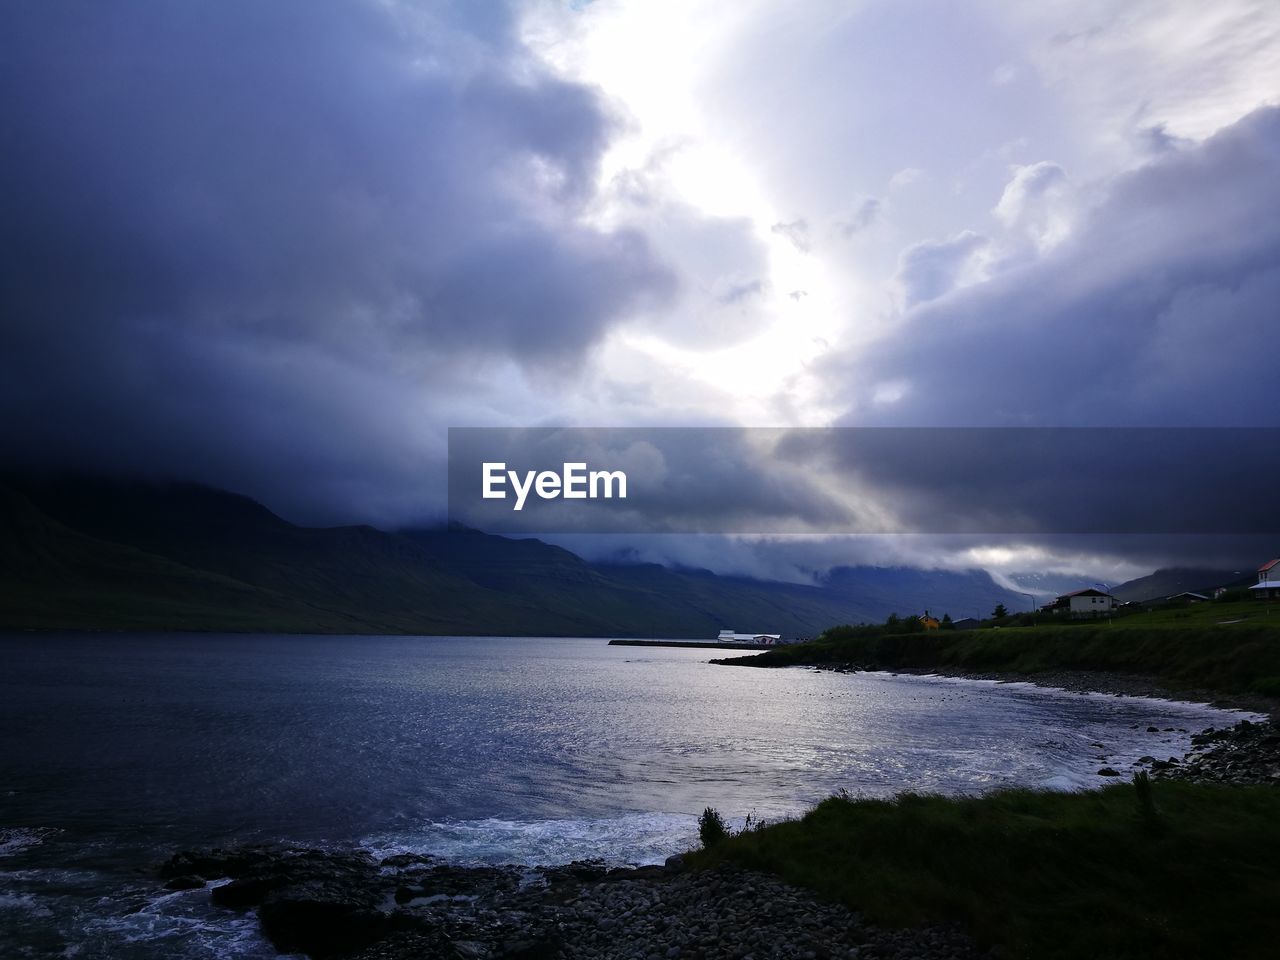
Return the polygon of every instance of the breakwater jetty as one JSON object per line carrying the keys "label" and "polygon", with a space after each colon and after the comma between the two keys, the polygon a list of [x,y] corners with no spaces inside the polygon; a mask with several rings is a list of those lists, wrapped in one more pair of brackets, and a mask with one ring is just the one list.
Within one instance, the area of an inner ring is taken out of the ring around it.
{"label": "breakwater jetty", "polygon": [[628,639],[611,639],[609,645],[649,647],[678,647],[729,650],[741,650],[760,651],[772,649],[774,645],[770,644],[745,642],[725,642],[688,640]]}

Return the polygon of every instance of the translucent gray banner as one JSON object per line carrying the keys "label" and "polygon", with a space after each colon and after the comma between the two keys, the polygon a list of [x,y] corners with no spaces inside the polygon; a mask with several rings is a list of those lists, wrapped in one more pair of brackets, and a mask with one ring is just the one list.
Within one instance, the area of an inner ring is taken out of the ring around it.
{"label": "translucent gray banner", "polygon": [[1280,531],[1280,428],[519,428],[454,428],[449,431],[449,520],[494,533],[947,534],[1254,534]]}

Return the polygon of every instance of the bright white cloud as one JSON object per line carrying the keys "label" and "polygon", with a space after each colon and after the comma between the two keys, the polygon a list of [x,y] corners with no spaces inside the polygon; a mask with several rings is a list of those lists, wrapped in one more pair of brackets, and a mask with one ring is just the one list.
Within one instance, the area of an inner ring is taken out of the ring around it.
{"label": "bright white cloud", "polygon": [[1041,251],[1047,250],[1065,239],[1070,230],[1073,214],[1070,186],[1065,172],[1058,165],[1045,161],[1033,164],[1014,166],[1011,177],[993,211],[1006,228],[1023,236]]}

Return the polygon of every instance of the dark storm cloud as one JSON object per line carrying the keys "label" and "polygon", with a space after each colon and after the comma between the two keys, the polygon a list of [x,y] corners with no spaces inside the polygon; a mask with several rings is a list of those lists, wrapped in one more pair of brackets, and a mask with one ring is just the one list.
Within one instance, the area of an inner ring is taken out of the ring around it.
{"label": "dark storm cloud", "polygon": [[370,483],[382,462],[413,460],[407,436],[389,437],[423,388],[447,396],[452,359],[507,355],[531,365],[570,363],[614,322],[672,295],[674,280],[637,231],[591,229],[579,218],[615,123],[596,91],[550,77],[514,40],[510,15],[500,4],[218,2],[10,4],[0,34],[0,105],[6,148],[0,159],[5,214],[0,222],[0,364],[6,457],[189,473],[213,461],[218,482],[235,484],[237,462],[248,471],[343,468]]}
{"label": "dark storm cloud", "polygon": [[[968,534],[987,536],[1214,534],[1238,536],[1280,531],[1280,523],[1254,506],[1267,499],[1280,468],[1280,429],[902,428],[722,428],[454,429],[449,434],[450,518],[494,533],[641,533]],[[585,482],[575,500],[514,489],[538,471],[559,475],[566,463],[580,463],[579,471],[619,471],[626,474],[626,496],[587,496]],[[499,463],[497,497],[487,496],[487,470]],[[1230,484],[1232,496],[1205,496]]]}
{"label": "dark storm cloud", "polygon": [[[848,423],[887,425],[1238,426],[1277,425],[1275,350],[1280,323],[1280,108],[1262,108],[1198,146],[1172,152],[1115,181],[1106,196],[1078,222],[1071,237],[1038,258],[910,309],[889,340],[858,355],[831,360],[824,371],[832,383],[850,384]],[[902,384],[899,401],[875,403],[877,384]]]}
{"label": "dark storm cloud", "polygon": [[905,305],[909,307],[944,295],[956,285],[976,254],[989,244],[988,239],[971,231],[966,231],[944,241],[925,241],[909,247],[901,256],[897,278],[902,291]]}
{"label": "dark storm cloud", "polygon": [[[828,360],[822,371],[827,383],[846,385],[847,424],[991,426],[1201,427],[1212,441],[1212,428],[1280,426],[1275,344],[1280,330],[1280,108],[1260,109],[1202,144],[1170,150],[1144,168],[1117,179],[1061,245],[971,286],[947,292],[907,310],[891,339],[857,355]],[[925,486],[908,458],[885,457],[859,476],[895,493],[895,507],[926,522],[948,503],[970,505],[974,529],[981,529],[984,504],[1027,511],[1045,530],[1083,529],[1059,524],[1069,506],[1095,496],[1096,514],[1122,531],[1134,516],[1167,516],[1150,530],[1175,531],[1179,511],[1194,521],[1183,530],[1209,531],[1224,505],[1255,512],[1264,531],[1267,476],[1275,476],[1275,431],[1257,431],[1257,450],[1237,450],[1228,458],[1207,455],[1187,470],[1154,471],[1139,449],[1128,455],[1135,470],[1099,469],[1091,462],[1026,479],[1015,448],[1002,456],[975,457],[939,444],[921,444],[916,455],[937,465],[943,486]],[[1274,536],[1252,539],[1230,536],[1139,537],[1095,533],[1073,539],[1071,549],[1158,563],[1248,559],[1248,550],[1274,553]],[[1052,544],[1042,536],[1001,538],[1003,544]],[[879,386],[893,383],[892,400],[876,397]],[[833,448],[824,455],[839,464],[841,452]]]}
{"label": "dark storm cloud", "polygon": [[[1134,535],[1195,534],[1198,552],[1209,550],[1204,534],[1239,536],[1275,528],[1259,511],[1280,468],[1276,429],[1278,425],[1274,350],[1280,294],[1280,110],[1262,110],[1194,149],[1176,152],[1114,182],[1106,196],[1077,222],[1075,234],[1032,260],[1020,257],[988,280],[954,290],[958,266],[987,243],[971,233],[946,243],[914,247],[904,259],[904,288],[914,301],[891,341],[827,367],[827,383],[856,385],[854,422],[877,424],[1091,428],[1073,431],[883,431],[875,441],[855,431],[783,431],[783,440],[762,446],[738,438],[719,443],[708,432],[692,445],[691,468],[730,461],[733,470],[706,470],[709,483],[668,482],[649,515],[607,529],[824,533],[877,528],[863,521],[888,518],[887,530],[1016,535],[1001,541],[1036,543],[1051,535],[1076,534],[1080,548],[1132,550]],[[1050,187],[1064,182],[1057,168],[1044,164],[1028,169]],[[1100,428],[1151,426],[1182,429],[1120,431]],[[902,384],[901,390],[876,395],[883,383]]]}
{"label": "dark storm cloud", "polygon": [[1160,567],[1178,566],[1220,570],[1246,579],[1262,559],[1276,554],[1274,537],[1168,536],[1114,536],[1106,539],[1069,535],[1020,537],[1015,541],[993,541],[990,537],[937,534],[746,538],[730,536],[662,534],[653,536],[582,534],[548,538],[586,558],[610,562],[659,562],[760,578],[822,584],[838,568],[856,566],[973,569],[992,547],[1014,548],[1010,557],[992,571],[998,574],[1057,571],[1060,575],[1048,581],[1012,587],[1050,597],[1063,590],[1096,585],[1097,580],[1112,585]]}
{"label": "dark storm cloud", "polygon": [[[786,429],[694,428],[632,428],[451,429],[449,436],[449,502],[451,519],[492,532],[517,533],[706,533],[848,529],[853,521],[849,510],[804,472],[805,466],[777,458],[777,447],[790,435]],[[564,463],[584,463],[588,471],[622,471],[627,477],[626,499],[542,499],[531,493],[519,511],[513,510],[515,498],[510,481],[505,486],[505,499],[485,499],[482,480],[484,463],[504,463],[523,478],[529,470],[560,472]]]}

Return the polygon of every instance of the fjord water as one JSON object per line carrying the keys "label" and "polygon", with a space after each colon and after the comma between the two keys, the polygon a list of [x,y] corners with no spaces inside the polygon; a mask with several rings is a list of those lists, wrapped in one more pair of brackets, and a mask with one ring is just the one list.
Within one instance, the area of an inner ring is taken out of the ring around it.
{"label": "fjord water", "polygon": [[1149,700],[1052,692],[1024,685],[884,675],[725,668],[707,663],[714,650],[608,646],[604,639],[141,635],[0,636],[0,956],[154,957],[270,956],[250,918],[210,908],[206,890],[167,894],[140,869],[182,847],[275,841],[427,852],[459,861],[553,863],[594,856],[617,862],[655,862],[695,842],[697,813],[710,804],[731,818],[789,816],[838,789],[883,796],[906,789],[957,793],[1014,785],[1068,788],[1099,784],[1098,767],[1124,769],[1141,755],[1170,756],[1186,750],[1190,733],[1237,718],[1206,707]]}

